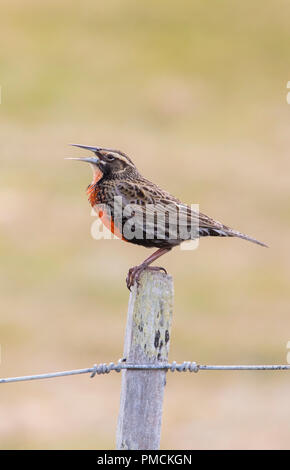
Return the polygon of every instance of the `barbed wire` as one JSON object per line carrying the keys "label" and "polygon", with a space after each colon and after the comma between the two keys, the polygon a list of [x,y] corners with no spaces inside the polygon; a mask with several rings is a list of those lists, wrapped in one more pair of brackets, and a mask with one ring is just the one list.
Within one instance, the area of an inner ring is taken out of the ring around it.
{"label": "barbed wire", "polygon": [[1,378],[0,383],[6,383],[44,379],[90,373],[91,378],[95,377],[96,375],[107,374],[113,371],[119,372],[122,370],[162,370],[174,372],[194,372],[196,373],[202,370],[230,371],[257,370],[268,370],[272,371],[283,370],[290,370],[290,365],[227,365],[202,365],[195,362],[185,361],[182,363],[173,362],[164,364],[133,364],[124,362],[121,358],[117,363],[110,362],[108,365],[107,363],[95,364],[92,368],[79,369],[49,373],[6,378]]}

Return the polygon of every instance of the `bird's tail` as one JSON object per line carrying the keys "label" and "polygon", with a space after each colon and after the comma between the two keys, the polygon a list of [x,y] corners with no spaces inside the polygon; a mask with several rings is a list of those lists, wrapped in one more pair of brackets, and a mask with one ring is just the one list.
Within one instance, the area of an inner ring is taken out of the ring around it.
{"label": "bird's tail", "polygon": [[269,246],[262,242],[245,234],[238,231],[232,230],[233,229],[228,229],[227,234],[227,236],[233,237],[237,237],[251,242],[259,245],[264,247],[268,247]]}
{"label": "bird's tail", "polygon": [[[235,230],[225,225],[220,222],[209,217],[199,212],[198,217],[199,237],[209,236],[232,237],[237,237],[246,240],[264,247],[267,247],[267,245],[260,241],[245,234]],[[193,221],[196,221],[196,213],[193,211],[191,211]]]}

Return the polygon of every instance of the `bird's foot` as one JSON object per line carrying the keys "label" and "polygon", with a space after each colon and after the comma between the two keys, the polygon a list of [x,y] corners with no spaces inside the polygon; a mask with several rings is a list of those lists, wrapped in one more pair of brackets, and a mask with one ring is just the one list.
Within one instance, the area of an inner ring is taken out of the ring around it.
{"label": "bird's foot", "polygon": [[136,282],[138,287],[140,284],[140,277],[142,273],[144,270],[157,271],[162,271],[166,274],[168,273],[167,272],[165,268],[157,266],[149,266],[146,264],[140,264],[140,265],[130,268],[127,275],[126,280],[126,284],[128,289],[131,290],[131,288],[134,284]]}

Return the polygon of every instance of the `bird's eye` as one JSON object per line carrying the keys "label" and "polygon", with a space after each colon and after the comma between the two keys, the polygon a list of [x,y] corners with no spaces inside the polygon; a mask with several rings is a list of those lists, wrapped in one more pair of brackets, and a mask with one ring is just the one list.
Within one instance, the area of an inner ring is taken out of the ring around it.
{"label": "bird's eye", "polygon": [[111,154],[107,154],[106,157],[107,160],[112,161],[116,158]]}

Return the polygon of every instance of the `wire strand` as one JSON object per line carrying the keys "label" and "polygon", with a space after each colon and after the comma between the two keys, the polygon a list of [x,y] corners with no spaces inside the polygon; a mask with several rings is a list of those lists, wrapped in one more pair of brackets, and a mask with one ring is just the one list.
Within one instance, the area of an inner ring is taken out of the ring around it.
{"label": "wire strand", "polygon": [[6,378],[1,378],[0,383],[6,383],[27,381],[44,379],[68,376],[83,374],[90,374],[91,379],[97,375],[107,374],[113,371],[119,372],[122,370],[162,370],[174,372],[198,372],[204,370],[227,371],[262,370],[267,371],[290,370],[290,365],[210,365],[202,365],[195,362],[185,361],[182,363],[173,362],[164,364],[133,364],[127,363],[120,359],[117,364],[112,362],[108,363],[95,364],[92,368],[79,369],[57,372],[32,375]]}

